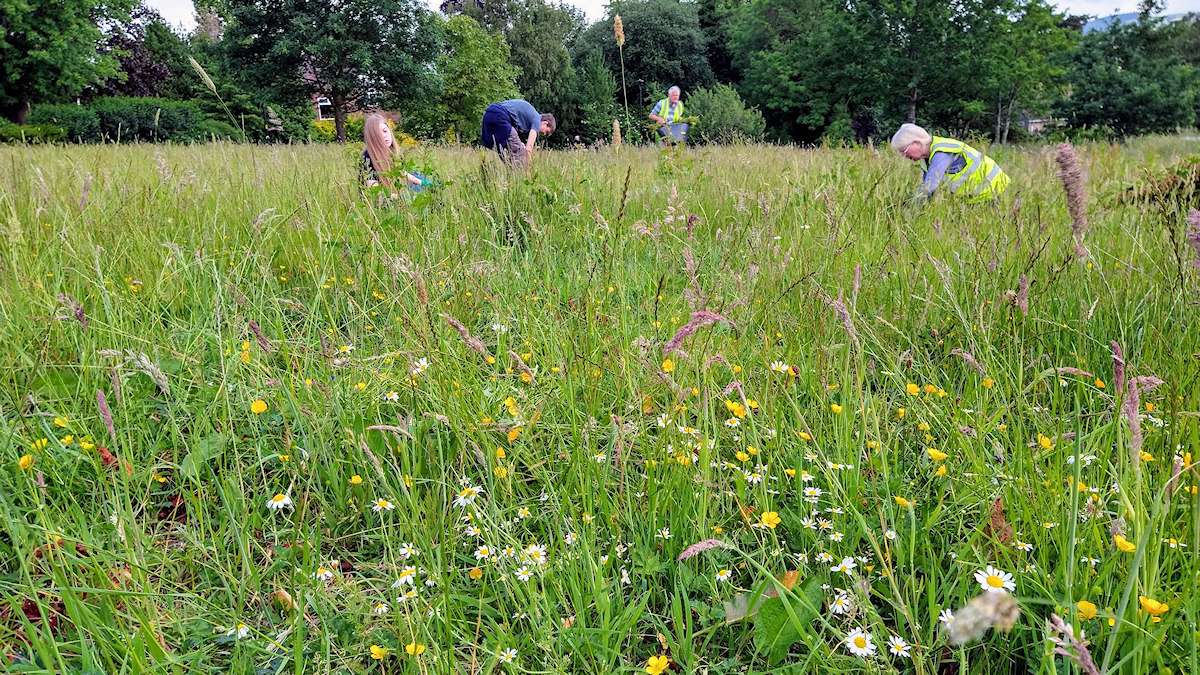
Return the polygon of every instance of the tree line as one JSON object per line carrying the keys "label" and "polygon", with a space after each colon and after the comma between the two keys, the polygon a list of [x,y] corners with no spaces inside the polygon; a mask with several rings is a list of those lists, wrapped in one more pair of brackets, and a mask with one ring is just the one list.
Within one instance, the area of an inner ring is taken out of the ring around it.
{"label": "tree line", "polygon": [[[1044,0],[616,0],[604,19],[590,24],[574,6],[538,0],[446,0],[436,12],[413,0],[197,0],[197,28],[182,36],[137,0],[0,0],[0,114],[13,123],[60,123],[74,113],[62,104],[95,104],[119,120],[138,106],[113,102],[137,97],[191,102],[206,134],[253,140],[300,140],[312,137],[313,97],[328,98],[337,138],[345,140],[349,113],[376,107],[401,113],[400,128],[416,137],[475,140],[482,111],[491,102],[519,96],[558,118],[557,144],[608,139],[614,119],[621,121],[626,140],[646,132],[646,111],[672,85],[682,86],[687,113],[701,118],[696,130],[705,140],[747,139],[802,143],[880,140],[902,121],[913,121],[954,134],[1004,142],[1025,136],[1024,119],[1046,119],[1055,134],[1113,136],[1169,131],[1196,124],[1200,108],[1200,15],[1165,21],[1159,0],[1145,0],[1136,20],[1084,33],[1085,17],[1065,15]],[[613,18],[623,17],[623,45],[614,38]]]}

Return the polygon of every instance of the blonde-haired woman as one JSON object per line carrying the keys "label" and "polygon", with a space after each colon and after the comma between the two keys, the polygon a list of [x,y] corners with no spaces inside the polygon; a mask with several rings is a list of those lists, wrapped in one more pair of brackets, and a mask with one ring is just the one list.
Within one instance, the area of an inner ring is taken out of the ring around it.
{"label": "blonde-haired woman", "polygon": [[[399,144],[395,141],[391,126],[383,115],[377,113],[369,116],[364,123],[364,132],[365,148],[362,154],[361,174],[367,187],[373,187],[381,184],[392,187],[395,179],[390,173],[400,158]],[[404,178],[410,190],[423,191],[423,187],[429,184],[425,177],[418,174],[404,172]]]}
{"label": "blonde-haired woman", "polygon": [[931,198],[938,187],[945,182],[952,193],[966,195],[970,203],[982,202],[998,197],[1011,181],[993,159],[961,141],[935,136],[916,124],[907,123],[902,125],[891,140],[891,146],[908,159],[921,162],[923,173],[922,185],[915,196],[919,198]]}

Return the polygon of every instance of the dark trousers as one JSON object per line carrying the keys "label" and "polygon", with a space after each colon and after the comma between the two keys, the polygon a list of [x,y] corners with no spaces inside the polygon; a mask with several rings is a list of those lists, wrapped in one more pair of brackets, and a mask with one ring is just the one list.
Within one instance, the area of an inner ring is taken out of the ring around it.
{"label": "dark trousers", "polygon": [[508,142],[513,130],[510,118],[507,111],[500,104],[492,104],[486,110],[482,119],[481,143],[485,148],[494,149],[500,152],[507,147]]}
{"label": "dark trousers", "polygon": [[525,165],[528,161],[525,145],[519,139],[517,128],[513,127],[507,111],[501,106],[497,104],[492,104],[487,109],[483,117],[480,142],[485,148],[494,149],[507,164],[514,165]]}

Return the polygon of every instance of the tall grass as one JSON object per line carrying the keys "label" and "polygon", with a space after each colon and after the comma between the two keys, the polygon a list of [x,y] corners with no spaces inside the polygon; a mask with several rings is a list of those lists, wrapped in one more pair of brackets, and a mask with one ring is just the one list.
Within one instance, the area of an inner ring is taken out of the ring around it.
{"label": "tall grass", "polygon": [[[337,148],[273,146],[0,148],[0,337],[7,366],[0,371],[0,645],[14,672],[645,672],[649,657],[664,655],[683,672],[1079,672],[1075,661],[1056,653],[1046,621],[1054,613],[1085,635],[1093,661],[1115,672],[1200,672],[1196,638],[1199,530],[1196,455],[1200,339],[1196,268],[1181,270],[1159,215],[1104,200],[1149,167],[1200,151],[1197,142],[1162,138],[1077,149],[1090,200],[1086,257],[1078,258],[1051,148],[994,150],[1014,184],[1001,203],[905,205],[918,170],[883,150],[729,147],[661,155],[651,150],[544,152],[532,176],[501,173],[483,153],[438,148],[424,158],[452,182],[430,198],[384,204],[355,187],[353,158]],[[974,574],[990,565],[1012,575],[1021,614],[1014,628],[958,646],[937,618],[983,592]],[[1122,413],[1131,390],[1116,383],[1112,343],[1120,345],[1126,379],[1155,376],[1166,383],[1140,397],[1133,420]],[[700,310],[728,319],[700,327],[668,356],[662,347]],[[870,634],[878,652],[859,658],[845,644],[854,627]],[[711,538],[721,543],[678,561],[687,546]],[[910,644],[909,657],[890,655],[889,636]],[[484,346],[474,350],[443,314]],[[292,507],[267,508],[277,493]],[[830,570],[849,556],[850,573]]]}

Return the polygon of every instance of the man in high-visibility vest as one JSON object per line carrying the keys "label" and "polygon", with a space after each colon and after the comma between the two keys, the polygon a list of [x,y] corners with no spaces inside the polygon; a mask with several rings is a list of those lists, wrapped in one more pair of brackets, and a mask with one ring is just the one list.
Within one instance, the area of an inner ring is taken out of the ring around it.
{"label": "man in high-visibility vest", "polygon": [[680,99],[681,89],[677,86],[672,86],[668,91],[668,98],[658,101],[650,113],[648,118],[660,125],[657,133],[662,137],[666,137],[669,132],[666,126],[678,123],[683,119],[683,105]]}
{"label": "man in high-visibility vest", "polygon": [[1000,195],[1009,184],[1010,179],[991,157],[960,141],[934,136],[918,125],[907,123],[902,125],[891,140],[891,146],[908,159],[920,162],[923,172],[922,184],[915,197],[930,199],[938,187],[945,184],[953,194],[965,196],[970,204],[990,200]]}

